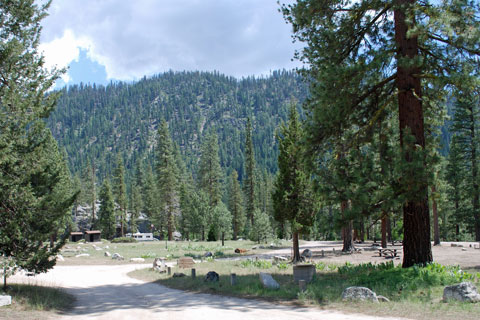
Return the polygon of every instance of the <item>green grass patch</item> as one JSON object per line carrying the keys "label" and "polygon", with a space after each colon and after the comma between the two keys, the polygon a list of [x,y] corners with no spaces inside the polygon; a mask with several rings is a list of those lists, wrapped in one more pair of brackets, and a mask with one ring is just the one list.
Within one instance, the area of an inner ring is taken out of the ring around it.
{"label": "green grass patch", "polygon": [[135,243],[138,241],[134,238],[130,237],[119,237],[111,240],[111,243]]}
{"label": "green grass patch", "polygon": [[[226,261],[213,261],[195,264],[197,279],[190,278],[190,270],[175,269],[175,272],[184,272],[188,276],[183,278],[174,278],[148,270],[141,270],[130,273],[134,277],[149,281],[156,281],[161,284],[174,288],[193,291],[262,299],[332,308],[350,312],[357,312],[374,315],[400,316],[418,319],[449,319],[453,316],[462,318],[462,320],[477,319],[480,312],[480,304],[457,303],[453,302],[446,303],[441,302],[444,286],[469,280],[479,286],[479,275],[465,272],[456,266],[445,266],[434,263],[422,268],[416,267],[404,269],[390,262],[378,264],[369,263],[357,265],[347,263],[341,266],[322,263],[316,264],[317,273],[313,282],[308,284],[306,292],[300,292],[298,286],[293,282],[292,265],[284,263],[273,265],[270,261],[260,260]],[[341,300],[342,291],[349,286],[364,286],[390,299],[391,303],[346,303]],[[263,288],[257,275],[261,272],[269,272],[281,287],[278,291]],[[216,271],[220,276],[220,280],[217,284],[204,282],[203,277],[209,271]],[[237,273],[237,286],[230,286],[230,273]]]}
{"label": "green grass patch", "polygon": [[18,309],[37,311],[63,311],[71,309],[76,298],[62,290],[56,288],[39,286],[22,284],[11,284],[8,288],[6,294],[11,295],[14,307]]}

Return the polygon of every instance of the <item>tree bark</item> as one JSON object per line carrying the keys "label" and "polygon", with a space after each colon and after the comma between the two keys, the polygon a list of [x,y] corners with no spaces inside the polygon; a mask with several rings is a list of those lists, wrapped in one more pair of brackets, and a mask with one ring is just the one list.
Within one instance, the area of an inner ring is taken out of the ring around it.
{"label": "tree bark", "polygon": [[351,220],[347,222],[347,223],[342,229],[343,245],[342,252],[352,252],[354,249],[352,233],[353,227],[353,221]]}
{"label": "tree bark", "polygon": [[298,262],[300,261],[299,242],[299,236],[297,231],[294,231],[292,235],[293,249],[293,257],[292,261],[294,262]]}
{"label": "tree bark", "polygon": [[387,248],[387,214],[384,212],[382,212],[381,225],[381,244],[382,248]]}
{"label": "tree bark", "polygon": [[[425,150],[424,124],[422,104],[421,82],[418,76],[422,71],[417,67],[409,65],[404,61],[414,61],[418,55],[418,40],[415,35],[407,36],[408,28],[406,17],[406,8],[415,4],[416,0],[396,0],[397,7],[394,12],[395,41],[397,46],[397,73],[396,84],[398,93],[400,140],[401,146],[405,153],[405,159],[408,163],[413,161],[413,153],[418,146]],[[404,238],[403,245],[404,251],[403,268],[409,267],[417,264],[424,265],[433,260],[430,239],[430,222],[428,204],[428,187],[426,181],[419,181],[415,180],[416,186],[411,186],[418,190],[416,199],[408,199],[403,207],[404,229]],[[415,141],[411,143],[404,140],[407,133],[413,135]],[[410,24],[415,25],[415,21],[413,17]]]}
{"label": "tree bark", "polygon": [[432,197],[432,210],[433,214],[434,234],[434,245],[440,245],[440,236],[439,223],[437,205],[435,198],[436,187],[434,185],[431,187]]}

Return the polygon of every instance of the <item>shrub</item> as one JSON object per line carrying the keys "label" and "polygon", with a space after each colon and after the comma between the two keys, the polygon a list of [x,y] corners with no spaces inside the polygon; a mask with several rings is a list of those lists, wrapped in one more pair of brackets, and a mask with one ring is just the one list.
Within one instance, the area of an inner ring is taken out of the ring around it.
{"label": "shrub", "polygon": [[110,242],[113,243],[133,243],[137,242],[137,240],[133,238],[129,237],[117,237],[119,238],[115,238]]}

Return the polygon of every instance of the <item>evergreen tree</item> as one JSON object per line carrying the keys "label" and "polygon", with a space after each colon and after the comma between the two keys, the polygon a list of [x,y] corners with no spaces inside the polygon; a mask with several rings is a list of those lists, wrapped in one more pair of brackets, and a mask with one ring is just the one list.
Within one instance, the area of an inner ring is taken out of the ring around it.
{"label": "evergreen tree", "polygon": [[[305,168],[302,146],[299,144],[302,139],[302,129],[299,121],[297,112],[293,104],[290,110],[289,120],[287,125],[283,124],[278,135],[279,147],[279,152],[278,163],[279,169],[272,198],[274,206],[274,214],[275,220],[281,223],[287,221],[291,223],[293,240],[293,261],[300,261],[299,244],[299,232],[312,225],[314,216],[313,196],[310,189],[311,183],[309,176]],[[255,229],[255,225],[251,228]]]}
{"label": "evergreen tree", "polygon": [[255,187],[256,183],[255,178],[255,159],[253,143],[252,136],[252,127],[250,118],[248,117],[245,132],[246,136],[245,145],[245,174],[244,185],[245,191],[246,211],[247,217],[250,221],[250,225],[253,226],[254,224],[254,215],[256,199],[255,194]]}
{"label": "evergreen tree", "polygon": [[258,241],[259,244],[262,240],[266,242],[268,238],[272,235],[270,222],[269,217],[266,213],[256,208],[254,212],[254,217],[255,223],[252,228],[250,232],[249,238],[253,241]]}
{"label": "evergreen tree", "polygon": [[210,199],[209,203],[212,208],[216,206],[221,201],[221,193],[222,171],[220,164],[218,153],[218,139],[216,134],[212,129],[207,135],[201,147],[201,154],[199,166],[199,178],[200,186],[208,195]]}
{"label": "evergreen tree", "polygon": [[162,233],[165,222],[161,214],[162,214],[160,209],[158,188],[155,179],[151,166],[147,166],[146,168],[143,186],[142,187],[142,194],[143,210],[150,221],[154,226],[157,229]]}
{"label": "evergreen tree", "polygon": [[243,200],[240,184],[239,184],[237,171],[233,170],[230,176],[229,197],[229,209],[232,214],[233,234],[233,240],[236,240],[238,235],[240,234],[245,222],[245,218],[244,214],[243,205],[242,206]]}
{"label": "evergreen tree", "polygon": [[[453,173],[452,177],[462,184],[461,193],[464,199],[468,199],[464,203],[462,215],[465,221],[473,230],[476,241],[480,241],[480,189],[478,179],[478,175],[479,163],[477,151],[479,146],[478,139],[479,111],[480,113],[479,97],[470,89],[465,89],[457,92],[454,112],[454,116],[451,128],[455,138],[455,144],[452,157],[460,156],[460,162],[452,163],[453,166],[462,166],[460,171]],[[459,172],[464,174],[462,178],[458,177]]]}
{"label": "evergreen tree", "polygon": [[123,238],[125,234],[125,229],[127,221],[127,194],[125,180],[125,171],[122,157],[118,153],[117,158],[116,167],[114,173],[114,184],[113,191],[114,189],[115,200],[118,206],[117,215],[118,220],[120,223],[120,233]]}
{"label": "evergreen tree", "polygon": [[61,233],[68,223],[71,207],[76,197],[72,187],[68,170],[49,129],[45,127],[44,120],[54,108],[58,94],[46,94],[62,71],[48,71],[43,68],[43,56],[37,51],[40,37],[40,22],[46,13],[49,3],[40,6],[33,1],[18,0],[5,2],[0,7],[0,58],[0,240],[0,261],[4,270],[4,290],[6,286],[6,279],[10,272],[18,268],[37,273],[45,272],[56,264],[56,257],[68,236],[67,231],[56,244],[49,242],[51,234]]}
{"label": "evergreen tree", "polygon": [[399,139],[403,154],[403,159],[398,168],[402,176],[400,189],[405,200],[403,208],[404,248],[403,266],[408,267],[417,264],[426,264],[432,261],[430,238],[430,222],[428,204],[428,172],[426,166],[426,149],[424,123],[424,107],[439,94],[437,88],[443,88],[447,81],[454,85],[457,80],[471,75],[456,73],[466,60],[478,66],[473,57],[480,52],[478,7],[471,2],[446,0],[440,2],[411,0],[365,0],[354,2],[304,0],[292,5],[283,5],[283,12],[286,18],[293,26],[295,38],[307,44],[298,57],[310,67],[303,72],[312,80],[311,97],[306,105],[310,119],[308,133],[313,152],[321,158],[325,141],[335,136],[340,136],[347,130],[357,130],[356,138],[348,143],[354,147],[362,138],[368,139],[369,128],[375,123],[382,120],[377,113],[392,104],[394,96],[398,105]]}
{"label": "evergreen tree", "polygon": [[99,196],[100,208],[98,214],[98,221],[97,226],[100,230],[102,232],[102,236],[106,239],[112,239],[115,235],[115,204],[109,179],[105,179],[102,185]]}
{"label": "evergreen tree", "polygon": [[175,159],[172,139],[171,138],[166,121],[162,120],[158,130],[157,147],[157,156],[156,167],[158,183],[158,188],[161,196],[160,207],[166,220],[167,228],[167,235],[169,241],[173,240],[173,232],[175,228],[175,216],[178,212],[179,208],[178,179],[178,170]]}
{"label": "evergreen tree", "polygon": [[214,230],[218,233],[219,237],[222,241],[222,246],[224,246],[224,241],[226,237],[230,237],[232,229],[232,216],[230,212],[223,202],[219,202],[213,210]]}

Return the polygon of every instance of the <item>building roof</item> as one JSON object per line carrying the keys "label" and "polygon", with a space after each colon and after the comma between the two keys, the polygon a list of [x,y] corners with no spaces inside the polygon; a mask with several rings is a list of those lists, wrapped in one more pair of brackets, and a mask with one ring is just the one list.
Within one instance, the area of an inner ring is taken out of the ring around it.
{"label": "building roof", "polygon": [[102,233],[98,230],[94,230],[90,231],[85,231],[85,234],[98,234]]}

